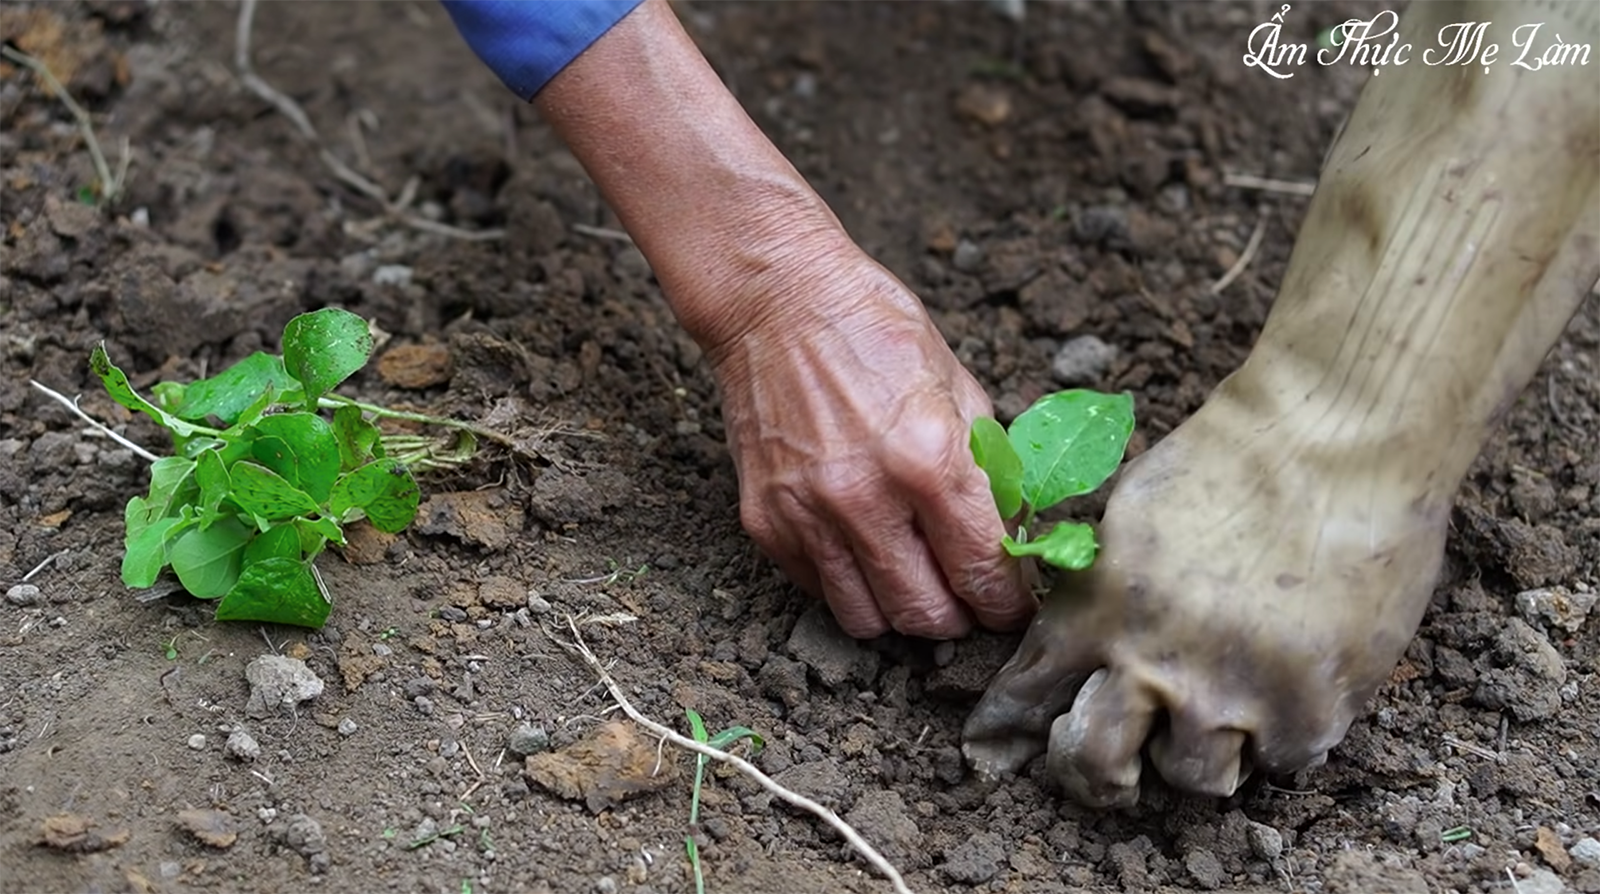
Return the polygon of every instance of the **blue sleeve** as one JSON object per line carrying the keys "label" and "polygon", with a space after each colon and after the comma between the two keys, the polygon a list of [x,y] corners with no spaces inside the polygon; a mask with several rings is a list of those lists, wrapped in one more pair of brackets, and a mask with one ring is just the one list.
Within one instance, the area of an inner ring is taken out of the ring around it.
{"label": "blue sleeve", "polygon": [[441,0],[457,28],[473,52],[521,99],[530,100],[559,72],[637,6],[642,0]]}

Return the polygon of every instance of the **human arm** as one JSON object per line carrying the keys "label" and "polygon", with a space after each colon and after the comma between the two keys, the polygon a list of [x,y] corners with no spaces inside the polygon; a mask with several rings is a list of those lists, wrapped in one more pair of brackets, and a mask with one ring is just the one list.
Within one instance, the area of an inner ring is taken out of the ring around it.
{"label": "human arm", "polygon": [[974,624],[1006,629],[1026,620],[1036,607],[998,543],[1004,531],[984,478],[966,450],[967,428],[973,418],[991,413],[987,395],[954,357],[914,294],[855,245],[831,211],[730,95],[664,0],[646,0],[549,80],[533,101],[584,166],[650,263],[679,321],[705,350],[724,397],[724,416],[741,486],[741,518],[753,538],[797,583],[828,601],[844,630],[859,637],[893,630],[932,637],[959,637]]}

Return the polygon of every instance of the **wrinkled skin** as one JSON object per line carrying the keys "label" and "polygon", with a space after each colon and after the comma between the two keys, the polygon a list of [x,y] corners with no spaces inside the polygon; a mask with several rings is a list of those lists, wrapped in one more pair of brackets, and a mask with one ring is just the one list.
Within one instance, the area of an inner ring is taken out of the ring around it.
{"label": "wrinkled skin", "polygon": [[864,639],[892,630],[936,639],[962,636],[976,624],[1006,630],[1027,623],[1038,604],[997,545],[1004,530],[966,445],[971,420],[991,412],[987,395],[956,359],[914,295],[855,245],[832,212],[756,126],[696,48],[665,0],[646,0],[556,76],[537,98],[538,107],[589,172],[647,259],[679,321],[706,353],[723,393],[724,417],[740,481],[742,519],[752,536],[796,582],[827,601],[844,630]]}
{"label": "wrinkled skin", "polygon": [[[1170,785],[1202,795],[1229,796],[1254,769],[1285,773],[1321,763],[1404,652],[1437,583],[1453,495],[1500,414],[1514,400],[1600,275],[1600,95],[1587,68],[1519,70],[1503,62],[1489,71],[1411,64],[1371,81],[1330,155],[1272,313],[1250,358],[1192,418],[1127,468],[1107,505],[1097,566],[1061,582],[965,725],[964,752],[981,777],[1011,774],[1043,751],[1049,774],[1070,797],[1092,807],[1125,806],[1137,802],[1146,762]],[[1600,38],[1600,4],[1494,8],[1428,2],[1405,12],[1401,38],[1421,51],[1447,23],[1494,21],[1487,38],[1508,49],[1514,26],[1545,17],[1570,40]]]}
{"label": "wrinkled skin", "polygon": [[996,548],[1006,529],[995,514],[986,476],[972,461],[966,440],[972,419],[992,413],[984,390],[960,364],[916,298],[888,272],[850,244],[833,256],[807,257],[808,275],[773,278],[776,283],[803,283],[817,291],[815,300],[779,291],[761,296],[767,304],[784,307],[709,355],[724,395],[723,412],[741,485],[741,518],[748,533],[794,582],[827,601],[843,631],[867,639],[889,631],[934,638],[957,638],[978,623],[991,629],[1015,629],[1029,620],[1037,605],[1019,581],[1019,567]]}

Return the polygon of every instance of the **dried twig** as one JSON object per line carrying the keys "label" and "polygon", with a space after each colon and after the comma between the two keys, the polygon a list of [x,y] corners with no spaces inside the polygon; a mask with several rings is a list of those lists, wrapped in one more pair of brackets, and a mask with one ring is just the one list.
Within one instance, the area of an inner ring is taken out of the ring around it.
{"label": "dried twig", "polygon": [[105,203],[112,203],[120,196],[129,162],[129,151],[127,139],[122,142],[122,152],[117,174],[111,172],[94,131],[91,117],[85,109],[77,103],[44,62],[32,56],[6,46],[0,46],[0,55],[32,70],[42,78],[56,97],[63,103],[77,123],[89,153],[100,185],[98,190]]}
{"label": "dried twig", "polygon": [[160,458],[107,427],[84,412],[77,404],[77,399],[70,399],[30,378],[29,383],[35,388],[63,405],[84,421],[105,435],[147,461],[154,462]]}
{"label": "dried twig", "polygon": [[1224,178],[1225,185],[1238,188],[1247,189],[1306,197],[1314,194],[1317,184],[1313,182],[1295,181],[1259,177],[1247,174],[1225,173]]}
{"label": "dried twig", "polygon": [[834,829],[892,884],[897,894],[912,894],[898,871],[851,826],[826,807],[777,783],[746,760],[692,739],[646,717],[634,707],[602,664],[584,642],[574,619],[569,616],[565,620],[574,640],[570,644],[553,637],[554,641],[581,656],[605,686],[620,708],[635,722],[664,739],[680,747],[731,765],[776,797],[821,819]]}
{"label": "dried twig", "polygon": [[1210,287],[1209,292],[1213,295],[1219,294],[1239,276],[1255,256],[1263,237],[1268,213],[1263,211],[1242,253],[1228,271]]}
{"label": "dried twig", "polygon": [[503,230],[469,230],[440,223],[405,212],[415,194],[415,186],[405,189],[397,199],[391,200],[383,187],[354,170],[328,148],[302,108],[296,101],[272,87],[254,72],[250,59],[253,22],[257,0],[243,0],[236,28],[235,64],[241,84],[251,92],[271,105],[292,122],[303,139],[317,150],[319,158],[337,179],[379,203],[385,218],[417,230],[466,241],[488,241],[502,239],[505,234]]}
{"label": "dried twig", "polygon": [[1451,734],[1445,734],[1442,738],[1442,743],[1457,750],[1472,754],[1497,763],[1505,763],[1505,756],[1478,745],[1463,740]]}
{"label": "dried twig", "polygon": [[615,229],[593,226],[580,223],[571,224],[571,229],[576,233],[594,238],[633,244],[633,239],[628,233]]}

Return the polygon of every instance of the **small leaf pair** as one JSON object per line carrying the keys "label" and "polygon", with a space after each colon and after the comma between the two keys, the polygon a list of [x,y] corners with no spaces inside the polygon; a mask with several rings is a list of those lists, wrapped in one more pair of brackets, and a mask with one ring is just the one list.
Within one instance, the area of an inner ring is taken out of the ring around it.
{"label": "small leaf pair", "polygon": [[1050,508],[1069,498],[1093,492],[1113,474],[1121,462],[1134,427],[1132,396],[1077,389],[1045,395],[1017,417],[1008,431],[992,418],[975,419],[968,442],[976,464],[986,472],[999,515],[1008,521],[1019,519],[1017,536],[1005,535],[1002,546],[1013,556],[1034,556],[1063,569],[1080,570],[1090,566],[1099,550],[1092,527],[1080,523],[1060,522],[1044,535],[1030,540],[1026,532],[1036,513]]}

